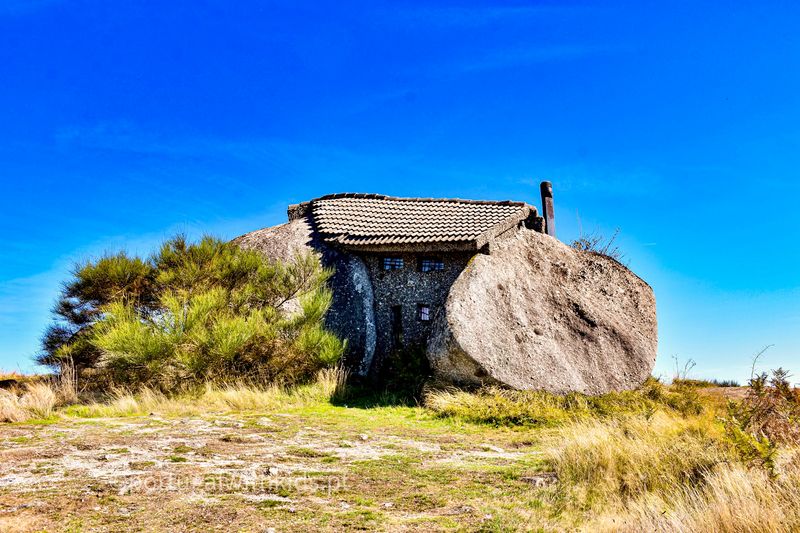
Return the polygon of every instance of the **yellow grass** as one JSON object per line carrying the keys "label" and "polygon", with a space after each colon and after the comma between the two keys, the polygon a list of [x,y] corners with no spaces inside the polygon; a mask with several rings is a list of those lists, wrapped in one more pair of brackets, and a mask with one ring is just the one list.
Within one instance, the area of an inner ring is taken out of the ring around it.
{"label": "yellow grass", "polygon": [[15,371],[7,371],[0,368],[0,380],[11,380],[15,381],[20,384],[22,384],[39,379],[42,376],[25,374]]}
{"label": "yellow grass", "polygon": [[59,401],[58,396],[51,384],[45,382],[26,384],[24,391],[19,393],[11,391],[0,390],[0,422],[22,422],[34,418],[47,418],[53,415],[54,410]]}
{"label": "yellow grass", "polygon": [[561,492],[565,502],[575,502],[584,507],[606,508],[610,505],[623,506],[629,501],[645,494],[654,493],[671,494],[682,486],[701,482],[704,474],[718,465],[735,459],[730,449],[713,423],[706,418],[696,417],[686,419],[660,412],[650,417],[633,417],[628,419],[594,420],[571,424],[559,430],[554,439],[555,446],[551,451],[551,459],[561,484]]}
{"label": "yellow grass", "polygon": [[746,465],[738,460],[732,448],[711,416],[680,417],[666,413],[657,413],[651,418],[637,417],[626,419],[583,421],[566,426],[553,433],[549,458],[559,478],[558,505],[567,513],[571,513],[591,531],[737,532],[800,531],[800,456],[793,450],[783,450],[783,464],[777,477],[773,479],[765,469]]}
{"label": "yellow grass", "polygon": [[546,430],[547,462],[557,476],[558,482],[550,500],[564,528],[588,531],[741,532],[800,531],[800,450],[784,447],[779,450],[777,476],[756,462],[749,463],[738,453],[736,444],[725,431],[721,418],[728,416],[723,398],[715,395],[700,395],[685,386],[665,387],[650,382],[649,389],[594,398],[577,395],[558,396],[536,393],[484,389],[475,394],[455,390],[433,391],[426,396],[426,406],[440,415],[483,424],[522,426],[552,426],[553,430]]}
{"label": "yellow grass", "polygon": [[740,464],[721,464],[708,474],[703,483],[693,486],[675,486],[672,494],[652,494],[633,502],[622,512],[601,517],[593,528],[600,531],[615,531],[714,532],[791,532],[800,530],[800,469],[797,464],[792,464],[776,479],[771,479],[764,470],[749,468]]}
{"label": "yellow grass", "polygon": [[553,394],[542,391],[516,391],[493,387],[486,387],[474,393],[456,389],[435,389],[428,391],[425,397],[425,405],[441,416],[458,418],[470,422],[509,426],[557,426],[569,421],[585,419],[608,418],[650,413],[663,409],[687,415],[698,414],[703,410],[702,401],[695,389],[686,387],[667,387],[652,377],[644,383],[640,389],[633,391],[614,392],[599,396],[589,396],[577,393],[562,395]]}
{"label": "yellow grass", "polygon": [[102,401],[95,401],[79,404],[74,378],[68,373],[61,375],[56,379],[27,383],[22,391],[0,390],[0,422],[21,422],[35,418],[47,418],[53,415],[57,406],[70,405],[63,411],[67,416],[94,417],[107,417],[130,416],[154,413],[173,416],[193,415],[206,412],[245,411],[271,409],[330,401],[343,389],[347,374],[339,368],[320,370],[314,383],[290,388],[275,384],[240,383],[224,385],[207,384],[202,388],[171,396],[155,390],[145,388],[135,392],[119,389]]}
{"label": "yellow grass", "polygon": [[14,371],[6,371],[2,369],[0,369],[0,380],[10,379],[14,379],[17,380],[21,379],[25,376]]}
{"label": "yellow grass", "polygon": [[330,401],[342,390],[346,377],[345,372],[338,368],[321,370],[313,383],[289,388],[281,385],[273,384],[262,385],[250,383],[243,383],[223,385],[207,384],[200,389],[173,396],[169,396],[157,391],[145,388],[135,392],[119,390],[108,400],[73,406],[67,410],[67,414],[85,417],[104,417],[131,416],[152,413],[171,416],[183,416],[199,414],[205,412],[247,411],[275,409],[290,406],[297,406]]}

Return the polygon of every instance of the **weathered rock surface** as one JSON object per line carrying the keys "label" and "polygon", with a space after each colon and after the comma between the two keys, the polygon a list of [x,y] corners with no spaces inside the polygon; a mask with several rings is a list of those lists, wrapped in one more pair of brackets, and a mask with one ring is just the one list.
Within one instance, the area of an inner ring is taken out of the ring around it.
{"label": "weathered rock surface", "polygon": [[288,261],[292,260],[296,255],[314,252],[320,253],[320,245],[314,242],[312,228],[306,219],[299,219],[287,223],[254,231],[236,238],[233,242],[244,248],[257,250],[273,260]]}
{"label": "weathered rock surface", "polygon": [[[326,327],[343,339],[347,339],[347,350],[344,363],[358,375],[365,376],[369,370],[375,352],[376,332],[373,309],[373,291],[366,267],[360,258],[334,250],[315,238],[313,230],[306,218],[300,218],[281,225],[262,229],[239,237],[233,241],[244,248],[259,250],[272,260],[290,261],[299,254],[315,253],[324,266],[336,268],[329,282],[333,295],[333,303],[325,318]],[[298,306],[296,301],[287,304]]]}
{"label": "weathered rock surface", "polygon": [[520,389],[537,389],[560,393],[575,391],[592,394],[635,388],[650,375],[656,358],[657,330],[655,300],[651,287],[618,262],[600,255],[577,251],[553,238],[531,231],[525,231],[493,245],[490,255],[477,255],[452,286],[444,312],[438,315],[428,347],[428,356],[434,370],[440,377],[461,384],[497,383]]}

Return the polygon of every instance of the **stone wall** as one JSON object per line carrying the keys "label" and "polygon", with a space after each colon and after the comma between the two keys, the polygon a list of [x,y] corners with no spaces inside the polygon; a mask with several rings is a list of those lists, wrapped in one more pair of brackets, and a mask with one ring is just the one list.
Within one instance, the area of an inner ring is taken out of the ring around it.
{"label": "stone wall", "polygon": [[[474,253],[468,252],[449,252],[451,253],[412,254],[408,253],[382,254],[362,254],[361,258],[366,266],[373,284],[375,328],[377,335],[375,347],[375,361],[372,371],[379,372],[383,358],[393,349],[392,326],[392,307],[401,306],[402,312],[403,346],[407,348],[418,346],[425,348],[433,324],[437,314],[442,312],[451,286],[469,262]],[[420,272],[418,262],[423,257],[442,259],[444,263],[444,271]],[[401,257],[405,266],[399,270],[383,270],[383,257]],[[431,309],[431,320],[426,322],[418,320],[418,304],[429,304]]]}

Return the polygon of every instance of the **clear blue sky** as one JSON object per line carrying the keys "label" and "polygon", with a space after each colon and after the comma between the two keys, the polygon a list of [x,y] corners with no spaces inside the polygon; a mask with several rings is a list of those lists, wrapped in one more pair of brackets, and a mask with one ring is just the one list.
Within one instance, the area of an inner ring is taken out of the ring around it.
{"label": "clear blue sky", "polygon": [[567,241],[578,234],[578,218],[585,230],[621,231],[620,241],[632,268],[655,288],[660,322],[660,352],[656,374],[671,375],[672,355],[697,360],[694,376],[746,379],[752,353],[771,343],[763,368],[782,365],[800,373],[800,31],[800,9],[791,2],[657,2],[421,3],[279,3],[239,1],[112,2],[83,0],[4,0],[0,5],[0,317],[0,368],[28,370],[60,284],[74,261],[121,248],[146,254],[161,239],[178,231],[229,237],[285,221],[285,205],[327,193],[348,191],[539,202],[537,184],[541,178],[554,181],[560,237]]}

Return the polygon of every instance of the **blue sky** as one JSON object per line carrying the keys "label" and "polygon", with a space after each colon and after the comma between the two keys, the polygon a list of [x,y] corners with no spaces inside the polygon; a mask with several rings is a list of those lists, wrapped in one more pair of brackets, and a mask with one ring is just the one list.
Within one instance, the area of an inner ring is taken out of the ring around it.
{"label": "blue sky", "polygon": [[537,183],[544,178],[554,182],[560,238],[570,240],[582,229],[612,232],[616,227],[630,266],[653,286],[658,300],[660,343],[656,374],[671,376],[674,356],[696,360],[695,377],[748,378],[751,354],[770,343],[762,368],[784,366],[800,373],[800,208],[800,31],[800,9],[791,2],[672,2],[668,4],[643,2],[419,3],[189,2],[6,0],[0,4],[0,212],[0,368],[28,370],[60,284],[75,261],[121,248],[145,254],[160,240],[180,230],[194,237],[205,232],[228,237],[285,221],[285,205],[331,192],[357,191],[401,195],[539,201]]}

